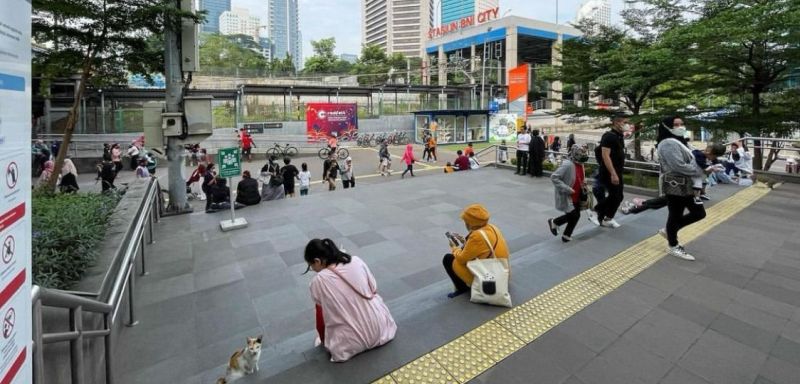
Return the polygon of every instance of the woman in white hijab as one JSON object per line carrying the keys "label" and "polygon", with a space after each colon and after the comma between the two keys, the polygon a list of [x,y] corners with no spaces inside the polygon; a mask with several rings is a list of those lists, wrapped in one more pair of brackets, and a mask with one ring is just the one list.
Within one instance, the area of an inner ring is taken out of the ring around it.
{"label": "woman in white hijab", "polygon": [[62,174],[60,185],[59,185],[61,192],[66,193],[74,193],[78,191],[79,187],[77,181],[78,172],[73,162],[69,159],[65,159],[61,171],[61,176]]}

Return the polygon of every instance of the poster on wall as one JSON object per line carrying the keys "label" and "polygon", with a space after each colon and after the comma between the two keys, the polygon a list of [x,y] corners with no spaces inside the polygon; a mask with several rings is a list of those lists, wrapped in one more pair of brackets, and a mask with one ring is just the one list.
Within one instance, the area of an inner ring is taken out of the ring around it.
{"label": "poster on wall", "polygon": [[490,116],[489,126],[490,138],[490,142],[498,143],[505,139],[507,143],[513,143],[516,141],[517,121],[517,114],[499,113]]}
{"label": "poster on wall", "polygon": [[0,383],[32,383],[31,353],[32,349],[31,284],[31,78],[30,70],[31,62],[31,0],[2,0],[0,4],[0,172],[2,176],[0,182],[0,316],[2,323],[0,341]]}
{"label": "poster on wall", "polygon": [[527,100],[529,88],[529,68],[528,64],[524,64],[509,70],[508,77],[509,81],[508,98],[509,103],[508,107],[508,111],[522,116],[526,116],[527,106],[528,108]]}
{"label": "poster on wall", "polygon": [[307,136],[309,143],[313,143],[322,141],[334,136],[344,140],[355,137],[358,129],[357,104],[353,103],[307,103],[306,108]]}

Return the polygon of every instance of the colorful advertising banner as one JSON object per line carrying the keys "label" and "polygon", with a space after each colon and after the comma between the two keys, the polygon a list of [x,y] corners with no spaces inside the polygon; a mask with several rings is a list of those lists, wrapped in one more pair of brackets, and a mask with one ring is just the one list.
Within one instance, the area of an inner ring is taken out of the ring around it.
{"label": "colorful advertising banner", "polygon": [[508,107],[509,113],[514,113],[522,116],[526,116],[527,106],[527,98],[529,90],[529,68],[528,64],[524,64],[510,70],[508,74],[508,82],[509,86],[508,95],[509,106]]}
{"label": "colorful advertising banner", "polygon": [[317,142],[335,136],[339,138],[350,137],[356,133],[358,128],[357,107],[356,103],[307,103],[306,108],[307,136],[310,143]]}
{"label": "colorful advertising banner", "polygon": [[1,0],[0,5],[0,175],[0,234],[0,318],[2,322],[2,336],[0,340],[0,384],[32,383],[31,353],[32,349],[31,282],[31,93],[31,0]]}
{"label": "colorful advertising banner", "polygon": [[517,114],[506,114],[498,113],[490,116],[490,142],[498,143],[505,139],[507,143],[515,143],[517,130]]}

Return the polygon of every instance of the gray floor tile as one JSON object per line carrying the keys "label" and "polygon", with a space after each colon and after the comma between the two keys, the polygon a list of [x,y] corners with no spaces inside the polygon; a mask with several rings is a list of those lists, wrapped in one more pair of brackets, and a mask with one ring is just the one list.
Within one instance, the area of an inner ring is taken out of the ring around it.
{"label": "gray floor tile", "polygon": [[709,384],[709,382],[698,376],[678,366],[676,366],[658,383],[663,384]]}
{"label": "gray floor tile", "polygon": [[625,333],[622,337],[640,346],[644,349],[670,361],[677,362],[680,358],[696,341],[704,331],[704,327],[660,309],[656,309]]}
{"label": "gray floor tile", "polygon": [[313,307],[313,304],[308,289],[303,289],[299,287],[287,287],[283,289],[274,291],[268,294],[253,299],[252,304],[257,312],[259,321],[263,324],[267,326],[280,319],[290,317]]}
{"label": "gray floor tile", "polygon": [[800,295],[798,292],[787,289],[780,286],[759,280],[751,280],[745,288],[750,291],[783,303],[796,307],[800,307]]}
{"label": "gray floor tile", "polygon": [[527,348],[523,348],[487,371],[475,379],[470,381],[470,383],[491,384],[498,383],[519,384],[535,382],[542,383],[562,383],[569,379],[571,373],[560,367],[546,355],[532,349]]}
{"label": "gray floor tile", "polygon": [[530,345],[532,349],[541,353],[549,357],[552,361],[565,370],[569,372],[576,372],[597,355],[589,347],[576,340],[569,335],[557,329],[553,329],[537,339]]}
{"label": "gray floor tile", "polygon": [[711,323],[710,328],[732,339],[756,349],[765,353],[769,353],[776,341],[778,337],[777,333],[770,332],[731,317],[725,314],[721,314]]}
{"label": "gray floor tile", "polygon": [[692,300],[673,295],[669,297],[658,306],[660,308],[675,315],[696,323],[702,327],[706,327],[718,316],[718,312],[711,310]]}
{"label": "gray floor tile", "polygon": [[795,342],[800,343],[800,322],[791,321],[786,323],[784,327],[780,332],[781,336]]}
{"label": "gray floor tile", "polygon": [[800,367],[800,343],[798,343],[783,337],[779,337],[779,338],[771,352],[771,355],[779,358],[787,362],[795,365]]}
{"label": "gray floor tile", "polygon": [[683,269],[675,267],[663,262],[660,262],[655,265],[642,272],[633,279],[636,280],[665,292],[672,293],[681,288],[690,279],[695,275]]}
{"label": "gray floor tile", "polygon": [[624,337],[614,342],[609,348],[602,352],[599,356],[610,362],[625,366],[637,377],[645,382],[653,383],[665,376],[672,366],[674,364],[666,359],[649,352],[638,343]]}
{"label": "gray floor tile", "polygon": [[788,323],[787,319],[776,316],[756,308],[741,303],[735,299],[723,313],[734,318],[773,333],[780,333]]}
{"label": "gray floor tile", "polygon": [[362,247],[378,243],[387,239],[381,235],[373,230],[364,232],[347,236],[353,242],[360,247]]}
{"label": "gray floor tile", "polygon": [[765,378],[777,384],[794,384],[798,382],[798,378],[800,378],[800,366],[786,362],[786,361],[770,356],[765,363],[760,372],[760,376]]}
{"label": "gray floor tile", "polygon": [[557,326],[559,330],[569,335],[577,341],[587,346],[596,353],[598,353],[606,348],[617,339],[620,335],[582,314],[578,313]]}
{"label": "gray floor tile", "polygon": [[227,265],[212,269],[195,273],[194,278],[195,289],[202,290],[239,281],[244,279],[244,276],[241,271],[238,264],[232,263],[234,264]]}
{"label": "gray floor tile", "polygon": [[713,280],[703,276],[697,276],[693,279],[688,281],[686,285],[675,292],[675,295],[697,302],[715,311],[723,311],[731,301],[738,293],[738,289],[733,286]]}
{"label": "gray floor tile", "polygon": [[753,383],[761,367],[766,359],[766,355],[743,344],[737,342],[710,329],[690,349],[679,362],[680,366],[712,383],[723,384]]}
{"label": "gray floor tile", "polygon": [[778,317],[790,320],[797,309],[797,307],[781,302],[775,300],[757,293],[746,290],[741,290],[735,300],[735,301]]}
{"label": "gray floor tile", "polygon": [[603,358],[599,357],[591,361],[576,374],[577,378],[582,382],[586,384],[613,384],[617,383],[636,384],[645,384],[646,382],[640,378],[626,366],[611,362]]}
{"label": "gray floor tile", "polygon": [[[602,299],[588,306],[581,312],[589,318],[612,330],[613,331],[620,334],[626,331],[647,314],[651,309],[648,305],[633,302],[626,298],[618,296],[613,300],[606,300],[610,297],[607,296]],[[629,310],[635,311],[632,313],[626,312]]]}

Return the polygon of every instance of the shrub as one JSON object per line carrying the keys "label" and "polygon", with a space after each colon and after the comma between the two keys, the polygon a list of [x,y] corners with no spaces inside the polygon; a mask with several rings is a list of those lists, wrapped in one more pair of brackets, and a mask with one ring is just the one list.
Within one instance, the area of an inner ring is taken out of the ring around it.
{"label": "shrub", "polygon": [[49,288],[69,289],[96,260],[98,244],[103,240],[107,222],[118,201],[118,197],[114,196],[94,194],[53,194],[35,193],[33,197],[32,212],[33,283]]}

